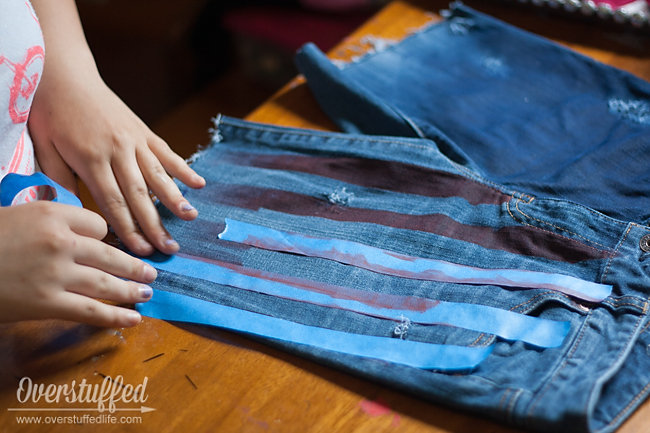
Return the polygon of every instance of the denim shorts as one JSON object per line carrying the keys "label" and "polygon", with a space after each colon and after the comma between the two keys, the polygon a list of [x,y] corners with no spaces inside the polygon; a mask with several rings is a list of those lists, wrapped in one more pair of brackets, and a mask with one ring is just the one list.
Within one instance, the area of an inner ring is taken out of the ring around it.
{"label": "denim shorts", "polygon": [[446,20],[414,33],[398,44],[370,36],[364,39],[375,46],[372,53],[348,63],[332,62],[313,45],[307,45],[297,54],[297,64],[324,111],[344,132],[434,139],[445,156],[496,182],[541,197],[560,198],[576,202],[618,219],[648,224],[650,214],[650,83],[618,69],[602,64],[541,37],[528,33],[461,5],[456,5],[446,15]]}
{"label": "denim shorts", "polygon": [[[182,247],[179,254],[376,294],[411,296],[432,300],[488,306],[543,319],[569,322],[569,332],[559,347],[540,348],[518,341],[507,341],[490,334],[447,325],[410,325],[406,337],[410,341],[470,347],[493,346],[492,354],[469,372],[432,371],[278,340],[263,340],[288,351],[443,405],[496,419],[512,425],[537,431],[612,432],[642,403],[650,386],[650,336],[647,317],[650,258],[646,242],[650,229],[639,224],[618,220],[582,205],[555,198],[542,198],[499,184],[442,153],[435,140],[324,132],[278,127],[222,117],[217,120],[214,143],[198,155],[192,167],[208,181],[203,190],[182,189],[199,211],[198,220],[184,223],[160,205],[160,211],[167,228]],[[383,274],[321,258],[268,250],[219,239],[227,218],[279,230],[355,242],[402,254],[480,268],[503,268],[555,273],[613,286],[611,294],[601,302],[586,302],[547,288],[520,289],[493,284],[465,284],[419,280]],[[299,302],[161,270],[153,288],[302,324],[349,333],[395,338],[395,322],[342,309]]]}

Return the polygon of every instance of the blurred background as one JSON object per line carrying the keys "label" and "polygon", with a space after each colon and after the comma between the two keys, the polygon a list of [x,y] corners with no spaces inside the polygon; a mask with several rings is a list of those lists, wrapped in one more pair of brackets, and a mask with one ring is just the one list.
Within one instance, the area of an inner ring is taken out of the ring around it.
{"label": "blurred background", "polygon": [[294,51],[307,41],[315,42],[322,50],[328,50],[362,23],[385,2],[375,0],[98,0],[78,0],[77,4],[86,35],[102,76],[112,89],[149,125],[154,125],[180,103],[198,92],[212,91],[220,98],[221,111],[229,116],[243,117],[296,74],[292,59]]}
{"label": "blurred background", "polygon": [[[297,73],[292,61],[295,50],[307,41],[315,42],[322,51],[328,51],[385,5],[389,0],[76,0],[87,39],[104,80],[153,130],[165,139],[176,152],[186,157],[195,151],[197,144],[208,144],[211,119],[219,113],[235,117],[244,117],[263,102]],[[525,20],[526,29],[555,39],[588,46],[609,47],[612,51],[629,54],[631,58],[648,56],[650,43],[649,0],[500,0],[496,1],[466,0],[468,5],[507,21],[522,23],[519,13],[529,14],[537,19]],[[609,30],[596,40],[580,30],[585,25],[597,25]],[[428,0],[427,7],[447,8],[450,0]],[[548,19],[557,20],[558,25],[548,26]]]}

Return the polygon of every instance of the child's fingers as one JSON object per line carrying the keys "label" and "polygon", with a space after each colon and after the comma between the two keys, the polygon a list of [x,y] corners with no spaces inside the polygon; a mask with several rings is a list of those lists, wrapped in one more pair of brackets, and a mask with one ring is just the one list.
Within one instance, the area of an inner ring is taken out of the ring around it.
{"label": "child's fingers", "polygon": [[[154,253],[154,248],[143,236],[136,225],[128,203],[122,192],[113,172],[108,164],[103,165],[94,168],[92,173],[87,173],[84,179],[96,202],[121,241],[132,251],[139,255],[145,256]],[[148,198],[142,201],[150,201]]]}
{"label": "child's fingers", "polygon": [[57,203],[52,203],[55,207],[56,211],[60,213],[72,231],[78,235],[100,240],[106,236],[108,229],[106,222],[101,216],[94,212],[84,209],[69,205]]}
{"label": "child's fingers", "polygon": [[151,288],[145,285],[135,282],[123,280],[94,268],[81,266],[74,271],[71,283],[66,285],[66,292],[75,293],[91,298],[99,299],[123,303],[130,303],[145,302],[149,300],[153,292]]}
{"label": "child's fingers", "polygon": [[143,233],[156,248],[165,253],[172,254],[178,250],[178,245],[171,237],[162,224],[160,217],[149,195],[149,190],[142,173],[134,157],[129,157],[124,161],[114,161],[113,166],[113,170],[131,211]]}
{"label": "child's fingers", "polygon": [[166,171],[172,176],[178,179],[186,185],[192,188],[202,188],[205,184],[205,179],[197,174],[180,156],[173,152],[164,140],[152,133],[148,140],[149,147]]}
{"label": "child's fingers", "polygon": [[145,179],[147,183],[158,199],[177,216],[182,219],[187,221],[195,219],[198,213],[183,196],[177,186],[167,173],[156,157],[152,152],[146,150],[138,154],[138,161]]}
{"label": "child's fingers", "polygon": [[100,271],[122,278],[142,283],[150,283],[154,281],[157,275],[157,271],[151,266],[142,261],[100,241],[89,238],[79,237],[76,241],[76,249],[74,259],[77,264],[97,269]]}
{"label": "child's fingers", "polygon": [[136,325],[141,322],[141,317],[139,313],[130,309],[109,305],[88,297],[68,292],[61,292],[53,301],[49,307],[48,316],[60,319],[73,321],[101,327],[131,327]]}

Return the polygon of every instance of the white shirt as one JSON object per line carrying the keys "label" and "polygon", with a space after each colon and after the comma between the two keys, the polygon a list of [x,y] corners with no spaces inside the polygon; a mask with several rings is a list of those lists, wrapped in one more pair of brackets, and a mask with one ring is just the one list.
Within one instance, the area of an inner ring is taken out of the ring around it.
{"label": "white shirt", "polygon": [[[44,42],[41,28],[33,8],[28,0],[0,0],[0,179],[9,173],[31,174],[39,169],[35,159],[33,144],[27,126],[27,122],[34,94],[42,75],[44,63]],[[38,195],[38,188],[32,188],[22,192],[14,202],[19,203],[36,199]]]}

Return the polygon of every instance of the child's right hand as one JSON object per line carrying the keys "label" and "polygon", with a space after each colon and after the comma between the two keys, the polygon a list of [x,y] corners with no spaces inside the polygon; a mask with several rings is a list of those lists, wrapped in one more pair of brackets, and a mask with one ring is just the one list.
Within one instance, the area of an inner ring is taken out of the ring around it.
{"label": "child's right hand", "polygon": [[145,302],[151,298],[151,289],[143,283],[151,283],[156,277],[155,269],[141,261],[100,241],[107,235],[107,226],[102,217],[90,211],[72,206],[52,202],[42,201],[0,208],[0,322],[53,318],[69,320],[100,326],[113,327],[127,327],[137,325],[142,318],[138,313],[129,309],[105,304],[95,299],[101,299],[125,303]]}

